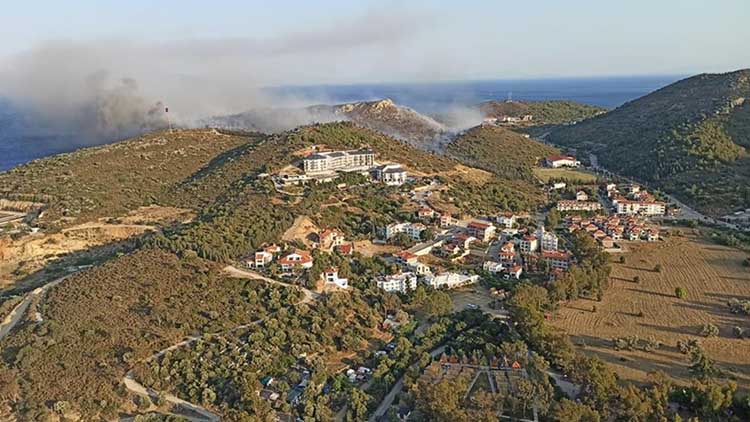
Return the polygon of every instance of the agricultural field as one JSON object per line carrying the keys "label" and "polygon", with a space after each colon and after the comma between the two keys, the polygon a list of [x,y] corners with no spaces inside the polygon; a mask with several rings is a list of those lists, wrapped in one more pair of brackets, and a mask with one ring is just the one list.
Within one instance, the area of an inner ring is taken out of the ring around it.
{"label": "agricultural field", "polygon": [[575,182],[592,183],[596,183],[597,179],[597,175],[582,170],[567,168],[534,168],[533,171],[534,175],[545,183],[547,183],[551,180],[557,180]]}
{"label": "agricultural field", "polygon": [[[750,317],[730,313],[726,302],[734,298],[745,300],[750,299],[750,269],[741,265],[747,254],[736,249],[711,243],[691,233],[672,237],[662,242],[629,244],[630,253],[625,254],[625,264],[613,259],[611,286],[605,293],[603,301],[577,300],[562,306],[552,319],[553,325],[569,333],[573,341],[583,352],[596,355],[608,362],[624,380],[639,382],[645,381],[649,372],[664,371],[679,382],[689,383],[690,379],[688,356],[680,353],[676,345],[678,340],[698,339],[705,351],[728,376],[735,379],[741,389],[750,389],[750,338],[738,339],[733,332],[735,326],[750,330]],[[663,344],[659,349],[652,351],[615,351],[612,338],[637,336],[642,340],[651,338]],[[712,338],[699,335],[704,324],[715,324],[719,329],[719,335]],[[675,291],[680,286],[688,292],[684,299],[676,298]],[[656,271],[656,265],[661,265],[661,271]]]}

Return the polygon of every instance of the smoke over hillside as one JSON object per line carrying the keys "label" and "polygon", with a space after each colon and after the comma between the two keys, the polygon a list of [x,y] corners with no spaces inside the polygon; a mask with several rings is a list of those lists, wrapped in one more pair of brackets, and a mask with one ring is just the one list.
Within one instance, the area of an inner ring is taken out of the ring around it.
{"label": "smoke over hillside", "polygon": [[325,98],[297,98],[272,95],[261,87],[299,83],[311,74],[336,76],[337,58],[366,56],[370,60],[360,60],[364,71],[385,52],[409,42],[421,29],[424,16],[417,18],[409,13],[391,14],[372,11],[358,17],[299,32],[283,33],[267,39],[233,38],[208,38],[142,42],[119,39],[88,41],[50,41],[17,55],[0,59],[0,98],[5,98],[24,115],[34,120],[33,129],[74,134],[90,138],[94,141],[119,138],[165,126],[164,106],[169,107],[170,116],[177,125],[190,126],[200,118],[272,107],[296,107],[324,102]]}

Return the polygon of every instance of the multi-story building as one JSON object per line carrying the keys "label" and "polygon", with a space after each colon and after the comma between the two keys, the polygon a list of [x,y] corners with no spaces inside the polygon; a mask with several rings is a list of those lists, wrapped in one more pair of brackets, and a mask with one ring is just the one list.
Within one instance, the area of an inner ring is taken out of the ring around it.
{"label": "multi-story building", "polygon": [[538,245],[539,243],[537,237],[533,235],[523,236],[519,245],[520,252],[524,254],[528,254],[534,252],[538,249]]}
{"label": "multi-story building", "polygon": [[384,236],[386,240],[391,238],[400,233],[406,233],[410,237],[415,240],[420,240],[422,232],[427,228],[424,224],[420,223],[393,223],[386,226],[383,231]]}
{"label": "multi-story building", "polygon": [[399,164],[386,164],[375,169],[375,173],[376,179],[385,184],[391,186],[399,186],[405,183],[407,179],[407,171]]}
{"label": "multi-story building", "polygon": [[646,215],[650,216],[657,215],[664,215],[666,212],[666,204],[658,201],[635,201],[623,199],[617,199],[619,200],[613,201],[616,208],[616,212],[619,214],[636,215]]}
{"label": "multi-story building", "polygon": [[483,242],[488,242],[494,237],[496,232],[496,228],[493,224],[484,222],[473,221],[468,224],[467,229],[467,233]]}
{"label": "multi-story building", "polygon": [[558,236],[551,232],[545,231],[543,227],[540,227],[537,231],[536,236],[543,251],[548,251],[557,250],[559,241]]}
{"label": "multi-story building", "polygon": [[375,165],[375,155],[373,151],[369,149],[358,149],[360,150],[339,151],[319,152],[311,154],[303,159],[303,164],[305,173],[310,174],[319,174],[330,173],[338,171],[345,171],[368,170]]}
{"label": "multi-story building", "polygon": [[417,275],[411,272],[406,272],[395,275],[387,275],[376,279],[377,287],[389,292],[393,292],[406,293],[411,290],[415,290],[417,286],[417,282],[418,278]]}
{"label": "multi-story building", "polygon": [[437,275],[425,277],[424,282],[428,285],[436,289],[443,288],[447,288],[449,289],[471,284],[475,283],[479,281],[479,275],[466,275],[455,273],[443,273]]}
{"label": "multi-story building", "polygon": [[570,200],[559,200],[556,207],[558,211],[564,212],[565,211],[596,211],[601,210],[602,207],[600,203],[591,201],[591,202],[584,201]]}
{"label": "multi-story building", "polygon": [[549,265],[550,269],[556,269],[567,270],[570,265],[571,256],[569,253],[561,251],[543,251],[542,256],[543,260]]}

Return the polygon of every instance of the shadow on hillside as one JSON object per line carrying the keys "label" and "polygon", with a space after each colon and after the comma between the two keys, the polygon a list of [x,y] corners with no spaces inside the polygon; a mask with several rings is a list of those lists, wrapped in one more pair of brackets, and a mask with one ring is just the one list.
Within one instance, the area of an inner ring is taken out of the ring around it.
{"label": "shadow on hillside", "polygon": [[190,176],[178,184],[177,184],[175,188],[179,188],[187,186],[204,178],[213,173],[216,168],[223,166],[225,162],[230,162],[237,158],[242,156],[257,146],[257,142],[251,141],[257,137],[248,136],[248,142],[239,146],[221,153],[212,159],[206,164]]}
{"label": "shadow on hillside", "polygon": [[651,295],[664,297],[668,298],[672,298],[676,297],[672,294],[668,294],[654,291],[652,291],[636,288],[627,288],[626,290],[632,291],[637,293],[641,293]]}
{"label": "shadow on hillside", "polygon": [[721,293],[705,293],[706,296],[724,300],[738,299],[739,300],[750,300],[750,296],[730,295],[731,294]]}
{"label": "shadow on hillside", "polygon": [[[588,336],[573,336],[572,338],[574,343],[581,347],[584,352],[590,355],[596,355],[606,363],[628,367],[632,370],[642,371],[649,373],[660,371],[680,377],[690,376],[687,372],[687,366],[682,366],[675,362],[676,356],[668,355],[664,352],[672,350],[664,346],[660,349],[652,352],[636,351],[618,351],[614,350],[611,340],[605,340]],[[662,362],[652,358],[652,356],[657,356],[665,358],[667,362]],[[579,345],[584,342],[586,346]]]}
{"label": "shadow on hillside", "polygon": [[624,268],[630,269],[635,271],[654,272],[653,267],[639,267],[628,265],[620,265]]}
{"label": "shadow on hillside", "polygon": [[677,334],[684,335],[697,335],[700,331],[700,327],[692,326],[667,326],[657,325],[645,323],[639,323],[640,326],[653,329],[660,331]]}

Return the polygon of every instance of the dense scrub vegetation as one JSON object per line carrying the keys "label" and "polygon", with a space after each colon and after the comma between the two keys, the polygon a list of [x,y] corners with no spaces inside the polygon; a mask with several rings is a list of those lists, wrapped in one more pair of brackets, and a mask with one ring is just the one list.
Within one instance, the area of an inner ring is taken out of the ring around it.
{"label": "dense scrub vegetation", "polygon": [[536,141],[526,138],[522,135],[504,128],[486,125],[482,125],[468,130],[459,136],[447,146],[446,151],[449,155],[469,164],[484,169],[504,178],[530,181],[534,180],[532,169],[537,162],[547,156],[555,154],[559,154],[559,150]]}
{"label": "dense scrub vegetation", "polygon": [[157,203],[169,188],[198,171],[223,152],[239,146],[247,142],[245,137],[221,135],[209,130],[190,130],[171,133],[158,132],[120,143],[91,148],[41,159],[0,174],[0,197],[48,203],[49,207],[45,214],[44,221],[55,222],[61,217],[73,217],[79,222],[105,216],[117,216],[141,206]]}
{"label": "dense scrub vegetation", "polygon": [[28,420],[39,420],[46,411],[44,403],[60,401],[74,402],[89,421],[99,416],[113,416],[127,397],[120,382],[130,365],[180,340],[189,334],[220,331],[246,323],[299,300],[299,293],[256,281],[225,278],[214,263],[195,258],[182,258],[157,250],[143,250],[122,257],[95,269],[75,275],[50,291],[41,310],[44,320],[38,324],[30,321],[22,325],[15,334],[3,340],[4,353],[0,372],[12,375],[14,381],[0,382],[3,397],[23,397],[20,413]]}
{"label": "dense scrub vegetation", "polygon": [[703,74],[680,81],[624,105],[610,112],[578,124],[559,128],[550,134],[549,140],[559,144],[595,152],[602,164],[609,169],[653,183],[709,212],[723,213],[738,207],[746,208],[750,206],[750,162],[746,148],[750,145],[750,69],[724,74]]}

